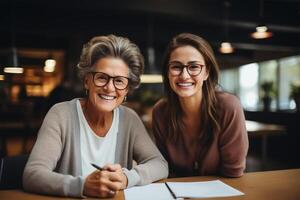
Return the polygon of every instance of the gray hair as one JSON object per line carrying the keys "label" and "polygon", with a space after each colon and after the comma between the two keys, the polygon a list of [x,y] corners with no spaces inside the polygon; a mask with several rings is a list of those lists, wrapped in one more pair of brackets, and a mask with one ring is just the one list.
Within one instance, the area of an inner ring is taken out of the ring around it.
{"label": "gray hair", "polygon": [[131,42],[128,38],[120,37],[113,35],[109,35],[105,36],[98,36],[94,37],[87,43],[83,47],[79,62],[77,66],[79,78],[83,81],[86,75],[93,70],[93,66],[99,59],[103,58],[112,57],[121,59],[126,63],[129,68],[129,77],[130,81],[129,86],[129,91],[138,88],[140,84],[140,77],[143,72],[144,68],[144,60],[142,55],[137,45]]}

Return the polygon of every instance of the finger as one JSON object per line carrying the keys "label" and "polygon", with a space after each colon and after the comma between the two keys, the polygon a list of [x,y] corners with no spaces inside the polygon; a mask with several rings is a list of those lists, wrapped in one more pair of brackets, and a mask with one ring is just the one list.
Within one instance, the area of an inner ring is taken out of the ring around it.
{"label": "finger", "polygon": [[116,193],[117,192],[110,189],[103,185],[99,188],[99,196],[102,197],[111,197],[115,196]]}
{"label": "finger", "polygon": [[115,182],[108,180],[103,180],[102,184],[106,186],[105,187],[112,191],[116,192],[117,191],[122,189],[122,183],[120,182]]}
{"label": "finger", "polygon": [[123,171],[122,170],[114,171],[103,170],[99,172],[100,179],[102,178],[106,178],[112,181],[122,181],[122,175]]}
{"label": "finger", "polygon": [[116,171],[118,172],[111,172],[108,174],[108,178],[110,181],[117,182],[121,182],[122,180],[122,173],[124,172],[120,171]]}
{"label": "finger", "polygon": [[118,192],[110,190],[107,192],[107,196],[110,197],[114,197],[117,193]]}
{"label": "finger", "polygon": [[104,176],[101,174],[101,171],[97,170],[93,172],[88,176],[89,179],[94,180],[98,180],[102,177],[100,176]]}
{"label": "finger", "polygon": [[100,179],[96,180],[97,179],[87,180],[88,184],[86,184],[87,189],[85,190],[86,192],[88,188],[88,194],[92,196],[105,197],[114,197],[119,190],[121,190],[121,186],[122,186],[120,182],[113,182],[108,179],[106,178],[108,177],[101,177]]}
{"label": "finger", "polygon": [[91,172],[93,173],[89,174],[86,178],[86,181],[96,180],[98,178],[99,180],[97,173]]}
{"label": "finger", "polygon": [[105,169],[109,171],[114,171],[121,170],[122,169],[120,164],[107,164],[109,165],[105,165],[104,168]]}
{"label": "finger", "polygon": [[119,190],[124,188],[124,183],[123,176],[125,176],[122,171],[114,172],[105,171],[101,171],[100,173],[99,171],[100,176],[99,180],[100,184],[107,184],[112,185],[108,182],[112,182],[118,184],[115,186],[111,186],[111,189],[115,190]]}

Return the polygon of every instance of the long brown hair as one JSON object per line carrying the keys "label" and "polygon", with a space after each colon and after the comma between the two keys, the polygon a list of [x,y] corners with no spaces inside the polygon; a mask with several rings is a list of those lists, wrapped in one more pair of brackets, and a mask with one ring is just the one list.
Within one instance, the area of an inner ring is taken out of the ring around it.
{"label": "long brown hair", "polygon": [[170,124],[168,133],[167,138],[173,141],[177,142],[180,138],[180,133],[184,132],[182,117],[182,112],[178,97],[176,93],[172,89],[169,82],[168,73],[168,64],[171,54],[176,48],[184,46],[191,46],[195,48],[200,52],[204,59],[206,67],[209,73],[208,79],[204,81],[202,91],[203,91],[201,107],[201,117],[202,129],[200,133],[198,138],[203,149],[201,153],[200,158],[206,153],[210,146],[214,138],[216,133],[220,130],[219,119],[216,107],[217,102],[216,93],[216,88],[218,84],[219,68],[217,63],[212,49],[208,43],[202,38],[198,36],[188,33],[183,33],[174,37],[169,44],[166,51],[162,71],[165,92],[167,103],[168,116],[170,116],[169,120],[169,124]]}

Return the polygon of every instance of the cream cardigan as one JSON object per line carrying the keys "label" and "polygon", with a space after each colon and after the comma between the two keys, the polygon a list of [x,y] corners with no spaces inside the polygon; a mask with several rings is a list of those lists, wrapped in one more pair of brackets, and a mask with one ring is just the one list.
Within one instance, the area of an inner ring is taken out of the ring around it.
{"label": "cream cardigan", "polygon": [[[76,105],[76,99],[56,104],[48,112],[39,131],[37,139],[28,161],[24,170],[23,179],[23,186],[26,191],[46,194],[64,196],[83,197],[84,178],[82,177],[80,145],[79,122]],[[128,187],[136,185],[141,185],[148,184],[168,176],[168,165],[167,163],[148,135],[142,122],[136,113],[132,110],[124,106],[120,106],[119,127],[115,157],[115,161],[125,168],[124,172],[128,179]],[[137,163],[136,167],[132,165],[134,159]]]}

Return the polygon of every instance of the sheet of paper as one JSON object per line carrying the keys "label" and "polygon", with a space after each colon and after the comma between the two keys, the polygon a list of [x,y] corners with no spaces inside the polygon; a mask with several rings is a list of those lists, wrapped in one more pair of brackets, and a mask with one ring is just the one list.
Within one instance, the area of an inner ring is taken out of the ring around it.
{"label": "sheet of paper", "polygon": [[153,183],[155,184],[151,184],[143,186],[138,186],[127,189],[124,190],[125,199],[128,200],[174,200],[174,199],[171,194],[167,188],[164,183]]}
{"label": "sheet of paper", "polygon": [[245,194],[236,189],[224,183],[219,180],[213,180],[215,181],[194,182],[167,182],[172,191],[175,193],[176,197],[195,198],[202,198],[217,197],[221,197],[236,196],[243,195]]}

